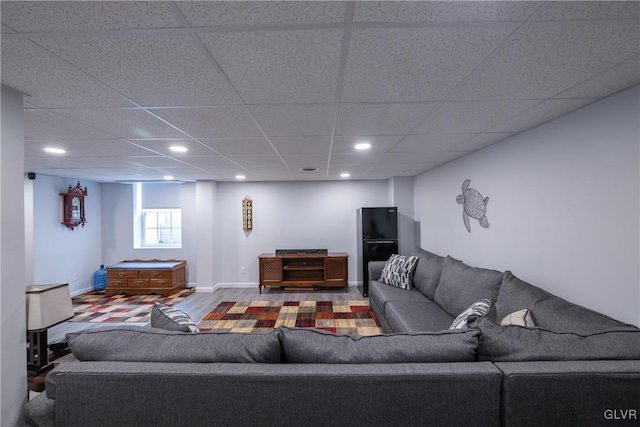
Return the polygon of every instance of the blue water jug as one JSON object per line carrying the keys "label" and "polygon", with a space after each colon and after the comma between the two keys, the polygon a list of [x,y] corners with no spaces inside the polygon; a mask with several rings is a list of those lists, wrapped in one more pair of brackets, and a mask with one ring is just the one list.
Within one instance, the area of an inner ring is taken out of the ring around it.
{"label": "blue water jug", "polygon": [[93,278],[93,289],[97,291],[106,289],[107,285],[107,272],[104,265],[101,265],[99,269],[94,273]]}

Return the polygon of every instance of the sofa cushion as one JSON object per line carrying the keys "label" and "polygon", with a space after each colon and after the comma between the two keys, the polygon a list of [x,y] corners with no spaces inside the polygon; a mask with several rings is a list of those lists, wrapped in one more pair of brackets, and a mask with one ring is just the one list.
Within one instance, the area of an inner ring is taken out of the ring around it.
{"label": "sofa cushion", "polygon": [[398,333],[432,332],[437,331],[447,330],[451,324],[454,318],[432,301],[425,298],[426,301],[417,302],[409,301],[394,301],[387,303],[385,311],[385,316],[387,323],[392,331]]}
{"label": "sofa cushion", "polygon": [[624,328],[584,335],[570,332],[557,332],[537,327],[531,328],[513,325],[509,326],[503,326],[485,317],[477,317],[470,324],[470,329],[477,329],[480,333],[478,355],[478,360],[496,362],[578,360],[631,360],[640,359],[640,329]]}
{"label": "sofa cushion", "polygon": [[117,361],[150,362],[203,363],[221,362],[236,363],[279,363],[281,359],[281,350],[278,331],[259,334],[226,333],[220,332],[188,333],[136,326],[123,326],[92,329],[76,332],[68,333],[66,337],[72,352],[77,359],[83,361]]}
{"label": "sofa cushion", "polygon": [[475,356],[477,345],[477,331],[448,331],[431,333],[378,335],[355,337],[317,330],[281,327],[282,333],[281,337],[283,352],[286,361],[292,363],[314,363],[337,364],[352,363],[356,364],[369,363],[422,363],[445,362],[462,362],[475,360]]}
{"label": "sofa cushion", "polygon": [[443,262],[441,274],[439,283],[436,289],[434,300],[437,303],[452,316],[456,317],[472,304],[483,299],[495,300],[498,295],[499,290],[502,279],[502,273],[494,270],[472,267],[467,265],[462,262],[447,255]]}
{"label": "sofa cushion", "polygon": [[372,280],[369,287],[369,297],[384,311],[386,311],[386,304],[392,301],[427,302],[432,302],[416,288],[411,289],[409,291],[387,285],[378,281]]}
{"label": "sofa cushion", "polygon": [[504,317],[501,321],[501,325],[504,326],[514,325],[528,327],[536,327],[535,323],[532,318],[530,310],[526,309],[522,309],[515,312],[511,313]]}
{"label": "sofa cushion", "polygon": [[200,331],[198,327],[187,314],[173,307],[155,302],[151,312],[151,327],[161,329],[195,333]]}
{"label": "sofa cushion", "polygon": [[387,261],[383,269],[380,277],[380,281],[388,285],[407,290],[413,289],[413,278],[416,265],[418,261],[418,257],[412,256],[405,256],[394,254]]}
{"label": "sofa cushion", "polygon": [[444,257],[432,253],[418,247],[414,251],[413,255],[418,257],[418,262],[415,269],[414,276],[414,285],[419,291],[432,300],[434,299],[436,289],[439,283],[442,265]]}
{"label": "sofa cushion", "polygon": [[503,274],[502,282],[496,303],[496,319],[501,319],[512,312],[525,308],[529,309],[537,326],[556,331],[587,333],[610,330],[611,328],[632,327],[607,316],[569,302],[546,291],[521,280],[508,271]]}
{"label": "sofa cushion", "polygon": [[459,315],[458,315],[449,328],[450,329],[468,329],[467,323],[468,319],[473,316],[485,316],[488,314],[492,304],[491,300],[484,299],[471,305]]}

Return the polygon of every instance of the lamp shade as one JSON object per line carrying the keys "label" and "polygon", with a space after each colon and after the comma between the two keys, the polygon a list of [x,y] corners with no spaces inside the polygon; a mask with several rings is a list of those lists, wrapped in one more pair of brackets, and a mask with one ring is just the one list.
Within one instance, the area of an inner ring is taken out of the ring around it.
{"label": "lamp shade", "polygon": [[31,285],[26,287],[27,330],[38,330],[47,328],[74,317],[73,307],[68,284],[50,284],[48,285]]}

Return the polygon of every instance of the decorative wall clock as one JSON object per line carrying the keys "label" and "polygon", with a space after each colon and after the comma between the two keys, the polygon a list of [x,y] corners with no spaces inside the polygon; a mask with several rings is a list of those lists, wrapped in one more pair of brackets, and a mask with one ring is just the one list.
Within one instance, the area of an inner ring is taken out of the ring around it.
{"label": "decorative wall clock", "polygon": [[243,230],[248,231],[252,231],[253,227],[252,198],[251,200],[248,196],[243,199],[242,203],[243,207]]}
{"label": "decorative wall clock", "polygon": [[63,219],[62,224],[68,227],[72,230],[79,225],[85,226],[86,221],[85,212],[84,197],[88,195],[86,186],[82,188],[79,181],[75,188],[70,185],[66,193],[59,193],[63,198]]}

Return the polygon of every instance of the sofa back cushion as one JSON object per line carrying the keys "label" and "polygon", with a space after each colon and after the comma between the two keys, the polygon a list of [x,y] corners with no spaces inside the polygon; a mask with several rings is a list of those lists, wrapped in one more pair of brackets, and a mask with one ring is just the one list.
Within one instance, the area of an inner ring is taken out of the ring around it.
{"label": "sofa back cushion", "polygon": [[502,279],[502,273],[495,270],[471,267],[458,260],[448,256],[443,261],[439,284],[436,289],[435,294],[434,301],[452,316],[456,317],[472,304],[483,299],[495,300],[498,295],[499,290]]}
{"label": "sofa back cushion", "polygon": [[557,332],[537,327],[532,328],[515,325],[503,326],[488,318],[478,317],[469,324],[471,329],[477,329],[480,333],[479,339],[478,360],[485,361],[500,362],[579,360],[635,360],[640,359],[640,329],[625,328],[589,334],[579,334],[571,332]]}
{"label": "sofa back cushion", "polygon": [[281,327],[281,336],[284,359],[290,363],[362,364],[371,363],[422,363],[445,362],[467,362],[475,360],[478,342],[477,331],[450,331],[427,333],[395,334],[355,337],[318,330]]}
{"label": "sofa back cushion", "polygon": [[521,280],[508,271],[503,274],[502,282],[496,303],[496,318],[501,319],[513,312],[524,309],[529,309],[532,317],[536,325],[549,330],[569,332],[590,333],[631,326],[618,321],[607,316],[569,302],[546,291]]}
{"label": "sofa back cushion", "polygon": [[210,363],[215,362],[238,363],[281,363],[281,349],[278,331],[259,334],[247,334],[218,332],[188,333],[136,326],[123,326],[92,329],[66,334],[71,351],[78,360],[85,361],[171,362],[180,363]]}
{"label": "sofa back cushion", "polygon": [[419,291],[433,301],[435,295],[436,289],[440,280],[442,265],[444,257],[429,252],[421,248],[417,247],[414,251],[413,255],[418,257],[418,262],[416,266],[413,278],[414,285]]}

